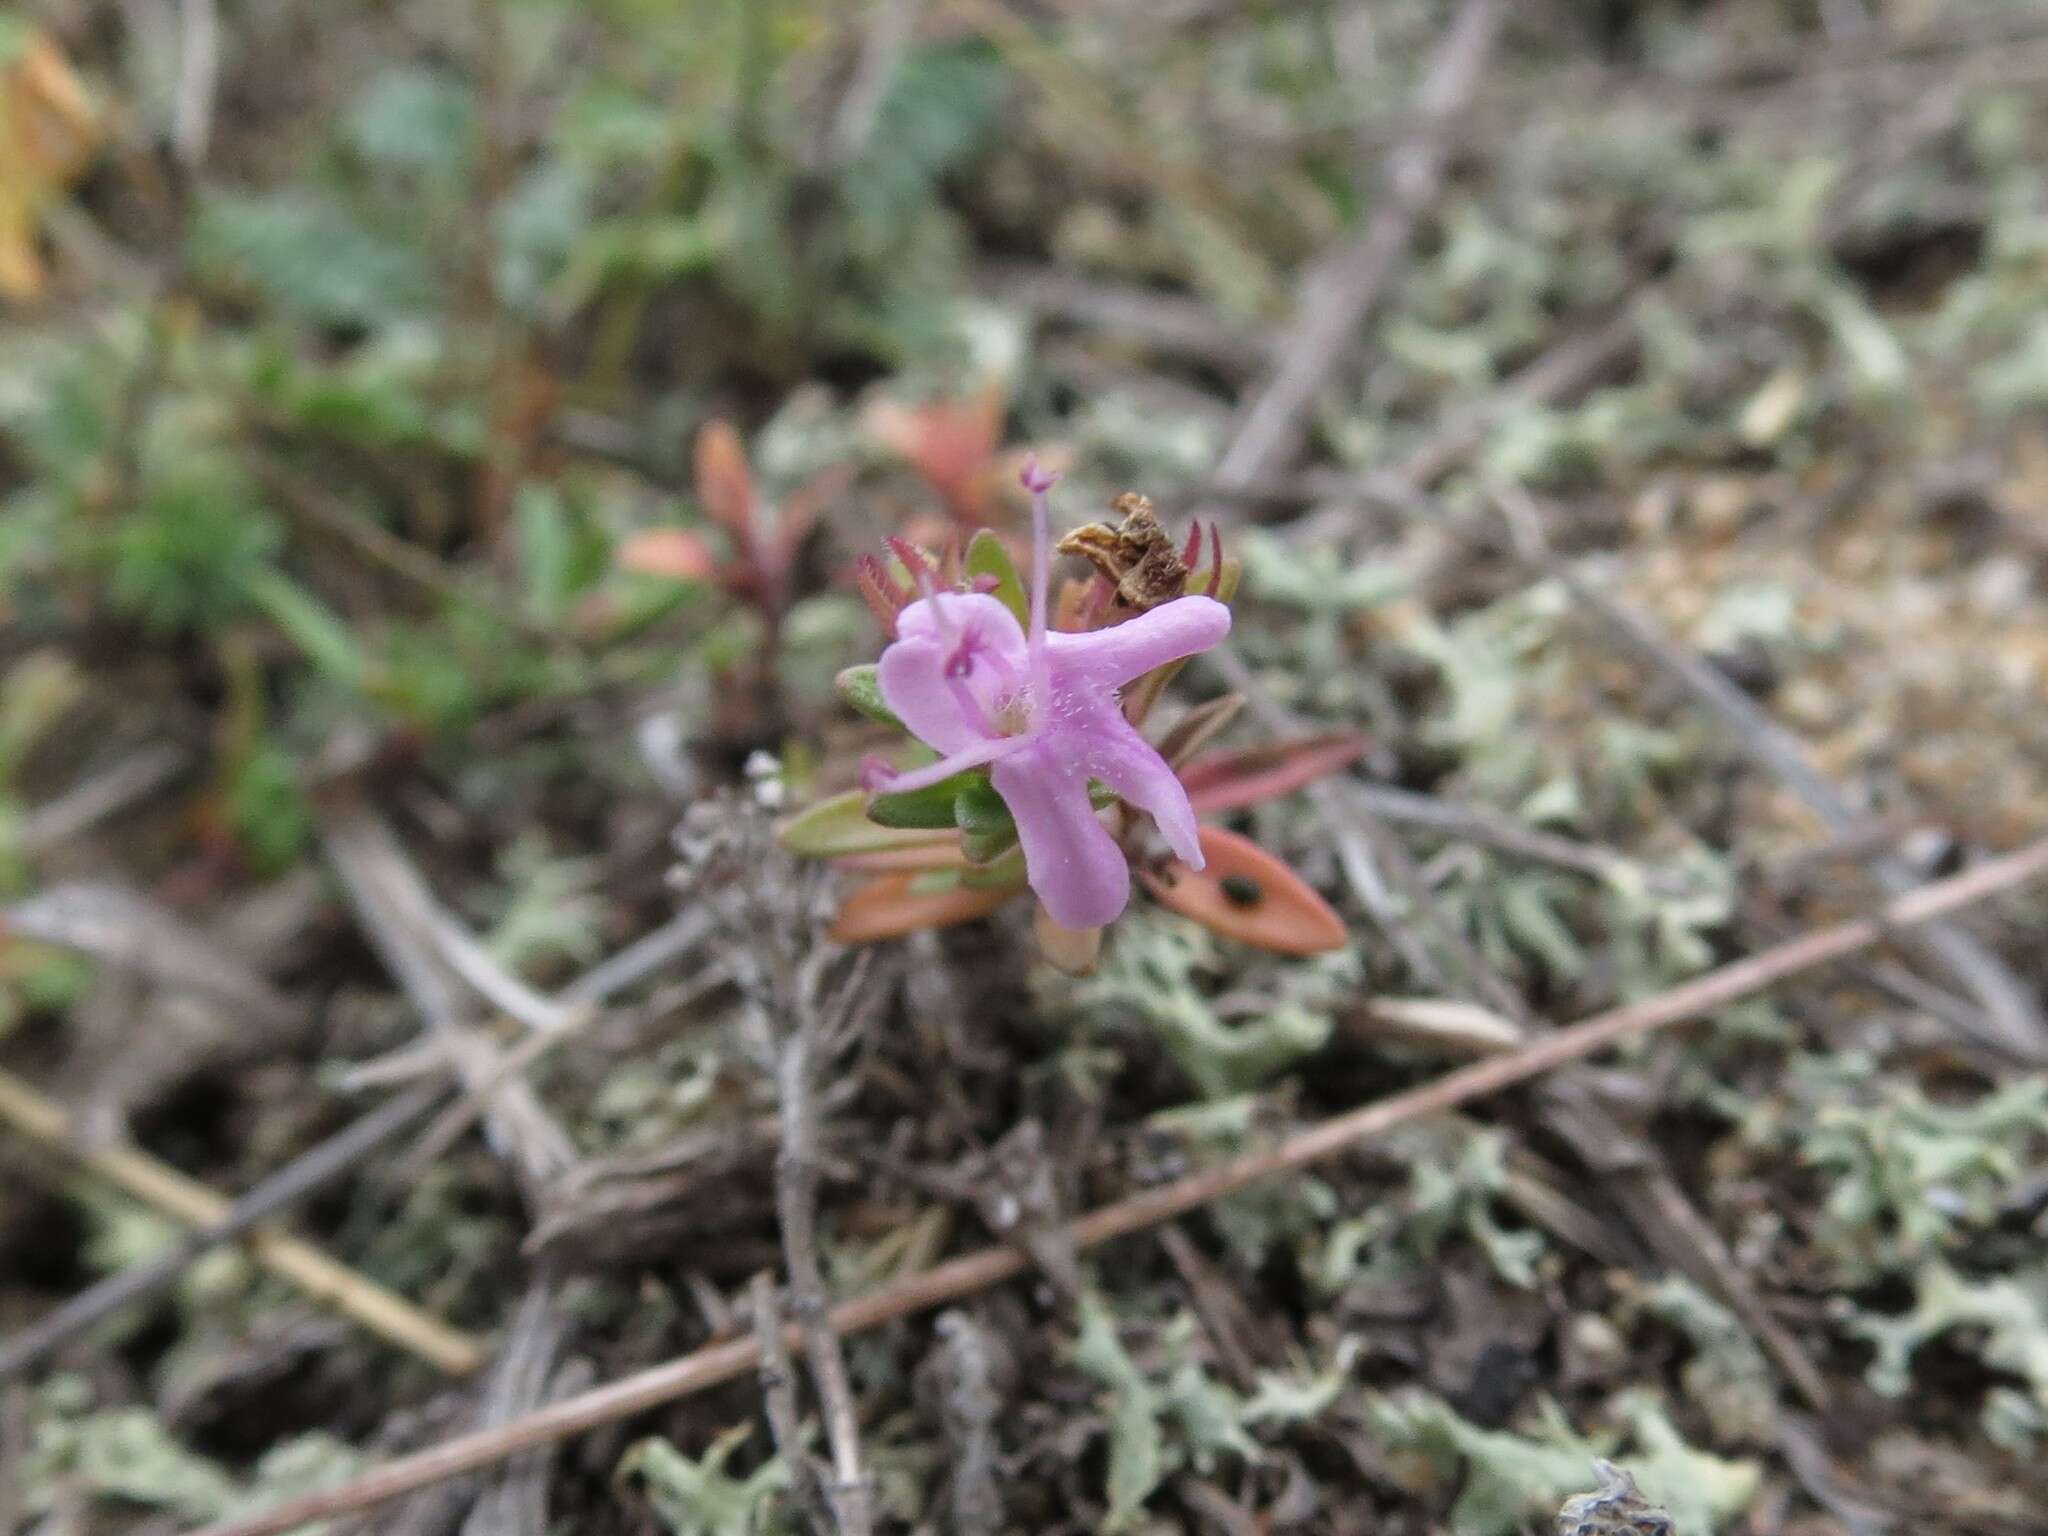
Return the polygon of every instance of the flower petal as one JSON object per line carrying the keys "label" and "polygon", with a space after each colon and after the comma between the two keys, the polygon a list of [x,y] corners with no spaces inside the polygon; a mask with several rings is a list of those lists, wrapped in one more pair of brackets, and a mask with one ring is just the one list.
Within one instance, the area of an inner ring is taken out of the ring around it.
{"label": "flower petal", "polygon": [[1082,929],[1105,925],[1121,913],[1129,898],[1130,874],[1124,854],[1099,820],[1088,795],[1086,777],[1040,748],[1006,757],[992,769],[992,782],[1007,804],[1017,825],[1029,882],[1054,922],[1065,928]]}
{"label": "flower petal", "polygon": [[1119,687],[1160,666],[1205,651],[1220,642],[1231,629],[1231,609],[1216,600],[1200,596],[1185,596],[1162,604],[1110,628],[1081,634],[1053,633],[1048,636],[1054,670],[1111,687]]}
{"label": "flower petal", "polygon": [[1179,777],[1112,703],[1089,710],[1085,718],[1073,722],[1087,733],[1085,770],[1128,803],[1152,816],[1170,849],[1193,870],[1203,868],[1203,858],[1195,813]]}
{"label": "flower petal", "polygon": [[872,785],[879,793],[898,794],[929,787],[968,769],[978,767],[1016,754],[1029,745],[1029,739],[1022,737],[975,737],[962,749],[950,753],[933,763],[892,775]]}
{"label": "flower petal", "polygon": [[1023,681],[1027,665],[1024,638],[1014,616],[997,598],[969,593],[922,599],[905,607],[897,619],[898,639],[883,650],[876,677],[885,703],[916,737],[945,754],[957,751],[988,735],[987,722],[1000,702]]}
{"label": "flower petal", "polygon": [[1015,616],[999,599],[987,593],[953,592],[923,598],[907,606],[899,620],[899,635],[941,641],[971,630],[978,645],[1001,653],[1013,663],[1021,665],[1025,652],[1025,636]]}

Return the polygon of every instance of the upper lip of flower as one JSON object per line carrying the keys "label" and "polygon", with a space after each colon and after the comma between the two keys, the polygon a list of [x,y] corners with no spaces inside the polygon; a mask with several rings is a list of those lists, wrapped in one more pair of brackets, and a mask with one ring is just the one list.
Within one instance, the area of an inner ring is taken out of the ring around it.
{"label": "upper lip of flower", "polygon": [[1106,630],[1051,634],[1046,625],[1049,544],[1047,492],[1054,479],[1027,465],[1024,482],[1033,495],[1034,552],[1028,634],[1001,600],[986,594],[931,591],[901,611],[895,640],[882,654],[877,677],[884,700],[915,736],[942,754],[938,762],[887,778],[874,787],[894,792],[925,787],[986,764],[1017,825],[1030,884],[1055,922],[1072,929],[1099,926],[1116,917],[1129,897],[1129,864],[1089,801],[1089,779],[1099,779],[1128,803],[1151,814],[1172,850],[1193,869],[1203,867],[1193,813],[1179,779],[1122,714],[1116,690],[1156,668],[1207,649],[1227,635],[1231,618],[1227,606],[1203,595],[1178,597]]}

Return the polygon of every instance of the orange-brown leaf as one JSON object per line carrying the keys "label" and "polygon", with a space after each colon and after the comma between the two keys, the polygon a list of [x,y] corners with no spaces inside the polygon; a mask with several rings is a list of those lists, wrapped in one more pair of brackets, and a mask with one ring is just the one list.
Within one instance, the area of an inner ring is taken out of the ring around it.
{"label": "orange-brown leaf", "polygon": [[41,31],[31,31],[0,69],[0,297],[25,302],[42,294],[46,274],[35,243],[43,211],[84,171],[105,136],[98,112],[59,48]]}
{"label": "orange-brown leaf", "polygon": [[1338,732],[1260,747],[1209,754],[1194,760],[1179,772],[1197,815],[1235,809],[1274,799],[1350,765],[1367,751],[1370,739],[1357,732]]}
{"label": "orange-brown leaf", "polygon": [[917,874],[903,873],[883,876],[859,886],[842,904],[829,933],[834,942],[849,945],[871,943],[923,930],[944,928],[977,919],[995,911],[1017,893],[1021,886],[987,888],[959,885],[937,890],[916,890]]}
{"label": "orange-brown leaf", "polygon": [[758,498],[739,436],[732,426],[723,420],[713,420],[702,428],[695,443],[695,480],[698,499],[706,515],[732,532],[741,542],[742,549],[751,551]]}
{"label": "orange-brown leaf", "polygon": [[889,401],[878,402],[867,414],[867,426],[873,435],[904,458],[942,498],[950,514],[961,523],[979,523],[986,517],[996,466],[996,448],[1002,425],[1004,394],[1000,385],[991,382],[967,400],[935,402],[911,409]]}
{"label": "orange-brown leaf", "polygon": [[967,870],[974,867],[965,856],[957,833],[934,833],[929,842],[837,856],[831,862],[835,868],[852,873],[872,874],[927,873],[943,870]]}
{"label": "orange-brown leaf", "polygon": [[1202,871],[1194,871],[1176,860],[1161,874],[1142,873],[1149,890],[1162,904],[1223,936],[1279,953],[1307,956],[1342,948],[1350,936],[1335,911],[1283,862],[1243,836],[1221,828],[1204,826],[1197,832],[1206,863]]}
{"label": "orange-brown leaf", "polygon": [[709,581],[716,571],[716,561],[704,540],[689,531],[672,528],[642,530],[629,536],[618,546],[617,563],[620,569],[683,581]]}

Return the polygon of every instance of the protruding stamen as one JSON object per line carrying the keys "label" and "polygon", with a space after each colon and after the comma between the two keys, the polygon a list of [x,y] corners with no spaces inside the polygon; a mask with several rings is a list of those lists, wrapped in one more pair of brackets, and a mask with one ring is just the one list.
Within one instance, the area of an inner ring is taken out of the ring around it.
{"label": "protruding stamen", "polygon": [[1033,562],[1027,642],[1030,667],[1030,706],[1034,712],[1043,709],[1050,697],[1050,670],[1047,637],[1048,582],[1051,559],[1048,492],[1059,479],[1059,474],[1042,469],[1035,454],[1027,456],[1020,473],[1020,481],[1032,498]]}

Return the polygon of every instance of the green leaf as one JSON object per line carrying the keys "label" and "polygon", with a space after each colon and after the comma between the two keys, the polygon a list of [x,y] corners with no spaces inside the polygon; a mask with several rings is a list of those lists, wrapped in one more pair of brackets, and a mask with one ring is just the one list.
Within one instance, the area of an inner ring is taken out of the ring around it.
{"label": "green leaf", "polygon": [[216,193],[202,201],[190,235],[190,257],[197,272],[214,282],[245,284],[285,310],[317,324],[372,327],[429,310],[436,287],[421,247],[370,229],[338,202],[311,192],[289,191],[262,195]]}
{"label": "green leaf", "polygon": [[981,529],[975,534],[968,547],[965,559],[965,569],[968,577],[987,576],[995,578],[996,585],[992,594],[1007,606],[1021,624],[1028,624],[1028,600],[1026,590],[1008,550],[999,537],[990,529]]}
{"label": "green leaf", "polygon": [[349,689],[361,687],[369,667],[351,632],[326,607],[290,579],[273,571],[265,571],[251,578],[247,586],[250,598],[316,666]]}
{"label": "green leaf", "polygon": [[1006,802],[987,780],[978,778],[960,789],[954,801],[954,821],[960,830],[963,854],[975,864],[989,864],[1017,846],[1017,829]]}
{"label": "green leaf", "polygon": [[809,857],[833,858],[927,844],[934,841],[930,833],[889,828],[870,820],[867,814],[868,795],[862,790],[851,790],[822,801],[783,821],[778,830],[782,843],[793,852]]}
{"label": "green leaf", "polygon": [[960,776],[966,780],[957,791],[954,806],[954,823],[964,833],[974,834],[1015,833],[1015,824],[1008,805],[985,776],[977,773]]}
{"label": "green leaf", "polygon": [[561,495],[553,486],[526,481],[518,487],[514,509],[527,610],[546,623],[557,623],[567,610],[574,589],[574,535]]}
{"label": "green leaf", "polygon": [[977,769],[950,777],[926,788],[897,793],[882,793],[871,796],[866,810],[870,819],[885,827],[930,830],[951,829],[956,826],[956,804],[960,796],[976,786],[987,787],[986,771]]}
{"label": "green leaf", "polygon": [[467,84],[453,73],[421,66],[405,65],[386,69],[375,77],[349,109],[344,129],[349,145],[366,161],[381,168],[449,181],[465,172],[475,141],[472,94]]}
{"label": "green leaf", "polygon": [[878,667],[872,663],[846,667],[836,675],[833,690],[843,702],[863,716],[898,729],[907,729],[888,707],[882,696],[878,679]]}
{"label": "green leaf", "polygon": [[250,598],[248,583],[267,569],[267,562],[283,542],[281,531],[257,498],[239,466],[185,432],[167,427],[151,431],[144,453],[147,484],[138,505],[120,521],[104,548],[110,564],[108,595],[116,606],[138,615],[158,630],[209,629],[241,616]]}
{"label": "green leaf", "polygon": [[912,49],[902,58],[857,158],[843,171],[842,194],[856,224],[878,241],[886,234],[896,236],[930,198],[935,179],[962,164],[978,147],[1001,99],[1003,66],[993,50],[979,43],[947,43]]}
{"label": "green leaf", "polygon": [[293,757],[283,746],[265,736],[228,768],[223,788],[224,809],[247,859],[260,873],[282,873],[290,867],[313,833],[313,815]]}

